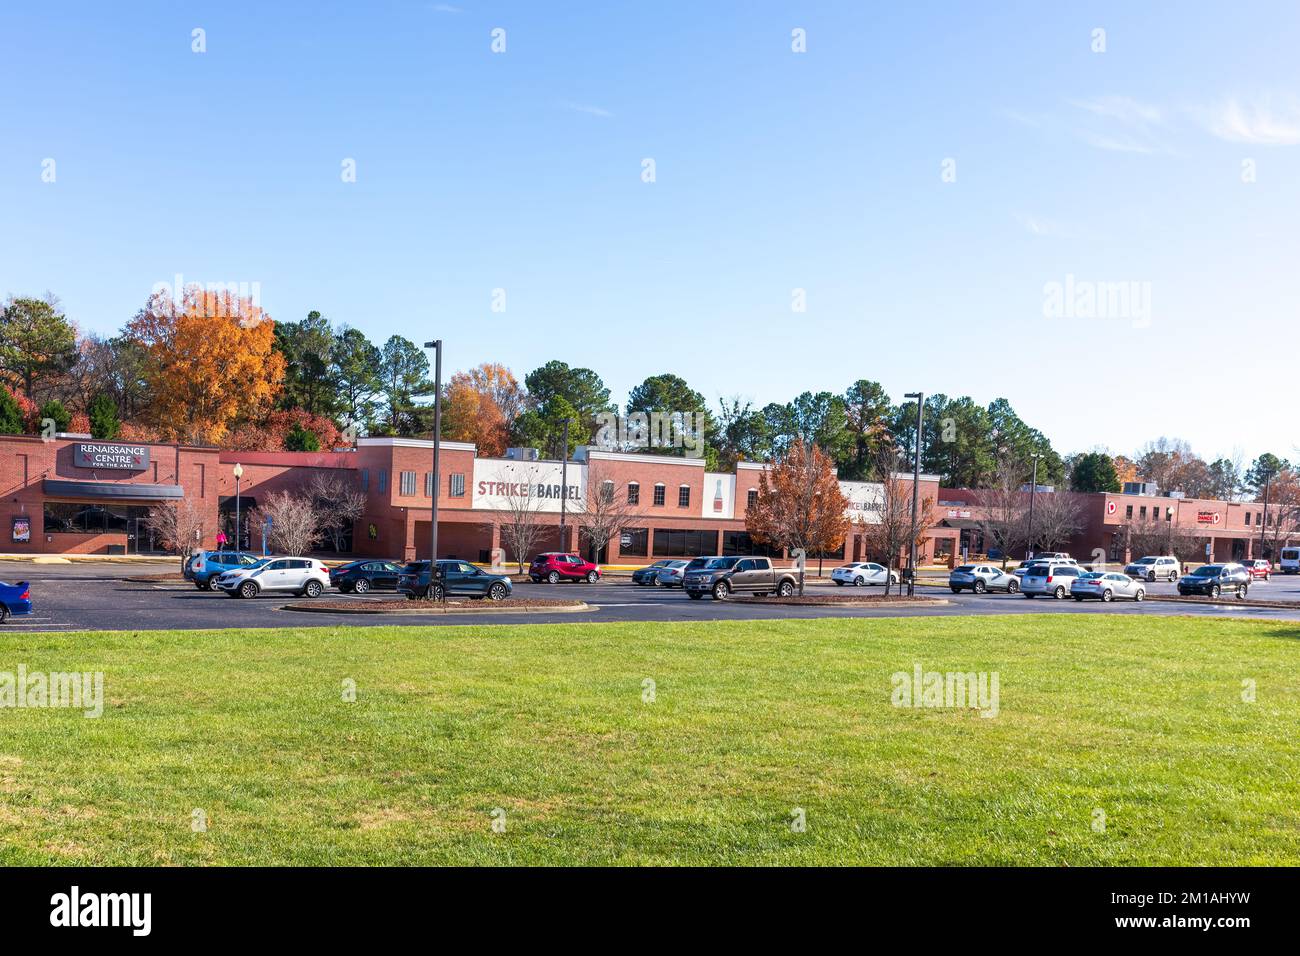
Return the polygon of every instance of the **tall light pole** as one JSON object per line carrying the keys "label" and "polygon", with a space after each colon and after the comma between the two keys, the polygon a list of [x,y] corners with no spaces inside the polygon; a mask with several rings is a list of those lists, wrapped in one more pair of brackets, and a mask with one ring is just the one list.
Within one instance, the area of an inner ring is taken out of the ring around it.
{"label": "tall light pole", "polygon": [[1031,493],[1028,523],[1028,529],[1026,547],[1026,558],[1031,557],[1031,550],[1033,546],[1033,526],[1034,506],[1037,484],[1037,471],[1040,454],[1033,454],[1033,471],[1031,487]]}
{"label": "tall light pole", "polygon": [[1272,474],[1267,472],[1266,476],[1263,505],[1264,509],[1263,517],[1260,527],[1260,553],[1259,557],[1263,558],[1267,549],[1266,542],[1266,530],[1268,518],[1268,509],[1270,482]]}
{"label": "tall light pole", "polygon": [[439,461],[441,421],[441,374],[442,340],[425,342],[424,347],[435,351],[435,390],[433,436],[431,505],[431,570],[429,595],[433,592],[432,583],[436,579],[438,540],[438,502],[440,487]]}
{"label": "tall light pole", "polygon": [[235,479],[236,500],[235,505],[235,524],[234,547],[237,552],[242,550],[240,535],[240,482],[243,472],[242,465],[237,462],[234,466],[232,472]]}
{"label": "tall light pole", "polygon": [[917,562],[917,545],[919,513],[919,486],[920,464],[923,418],[923,392],[905,394],[904,398],[916,400],[917,409],[914,464],[912,512],[910,535],[910,548],[908,597],[914,597]]}
{"label": "tall light pole", "polygon": [[569,433],[570,421],[566,418],[563,428],[562,482],[559,527],[560,549],[567,554],[568,550],[566,536],[567,472]]}

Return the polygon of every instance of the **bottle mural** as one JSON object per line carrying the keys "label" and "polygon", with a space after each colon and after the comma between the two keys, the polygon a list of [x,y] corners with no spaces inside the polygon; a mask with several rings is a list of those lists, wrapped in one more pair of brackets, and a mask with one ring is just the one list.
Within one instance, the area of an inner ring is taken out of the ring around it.
{"label": "bottle mural", "polygon": [[724,504],[722,488],[722,480],[718,479],[716,482],[714,499],[713,500],[713,508],[714,512],[721,513],[723,510]]}

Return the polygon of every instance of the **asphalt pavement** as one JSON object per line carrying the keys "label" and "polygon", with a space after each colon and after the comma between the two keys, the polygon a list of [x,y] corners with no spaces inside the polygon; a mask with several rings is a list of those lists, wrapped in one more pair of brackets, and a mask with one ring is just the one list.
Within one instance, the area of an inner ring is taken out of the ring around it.
{"label": "asphalt pavement", "polygon": [[[137,567],[114,564],[39,565],[0,561],[0,581],[30,581],[35,612],[29,617],[11,619],[0,633],[33,631],[199,629],[237,627],[262,628],[394,625],[448,625],[534,623],[666,622],[1044,613],[1071,614],[1189,615],[1292,621],[1300,622],[1300,577],[1278,577],[1251,587],[1251,598],[1299,602],[1294,609],[1254,608],[1227,599],[1216,605],[1179,601],[1114,602],[1026,599],[1022,595],[951,593],[945,588],[923,587],[921,592],[947,602],[909,607],[855,608],[753,605],[738,601],[690,600],[681,591],[631,585],[611,579],[597,584],[515,584],[515,597],[579,598],[593,607],[585,612],[532,611],[472,613],[384,614],[302,613],[284,609],[289,605],[314,603],[306,598],[267,595],[251,600],[233,599],[223,594],[201,591],[180,580],[130,581],[125,578],[156,575],[168,570],[166,566]],[[360,605],[390,598],[392,594],[342,595],[329,591],[328,598]],[[1173,585],[1160,583],[1147,586],[1151,596],[1176,596]],[[844,593],[844,589],[825,583],[810,584],[809,593]]]}

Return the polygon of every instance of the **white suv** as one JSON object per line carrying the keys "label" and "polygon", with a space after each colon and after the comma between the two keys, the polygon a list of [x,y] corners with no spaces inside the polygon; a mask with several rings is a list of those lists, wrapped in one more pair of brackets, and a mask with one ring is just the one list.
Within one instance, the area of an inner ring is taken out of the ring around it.
{"label": "white suv", "polygon": [[1176,581],[1181,573],[1181,564],[1176,556],[1145,556],[1124,567],[1124,573],[1133,578],[1150,582],[1162,579],[1172,583]]}
{"label": "white suv", "polygon": [[329,584],[328,570],[322,562],[309,558],[293,557],[270,558],[251,567],[237,569],[220,575],[214,582],[215,587],[232,597],[253,598],[263,591],[296,593],[312,598],[318,597]]}

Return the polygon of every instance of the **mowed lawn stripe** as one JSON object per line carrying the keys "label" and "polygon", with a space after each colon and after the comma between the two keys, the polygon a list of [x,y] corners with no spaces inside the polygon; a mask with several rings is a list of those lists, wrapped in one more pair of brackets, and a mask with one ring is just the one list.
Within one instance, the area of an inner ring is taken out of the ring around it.
{"label": "mowed lawn stripe", "polygon": [[[1279,623],[1119,615],[1033,615],[857,620],[310,629],[0,635],[0,671],[103,671],[106,703],[99,720],[71,710],[0,708],[0,863],[179,864],[1271,864],[1300,862],[1300,759],[1292,742],[1300,722],[1300,627]],[[925,669],[998,675],[998,714],[985,718],[974,708],[894,707],[892,674]],[[356,701],[344,701],[344,680],[356,682]]]}

